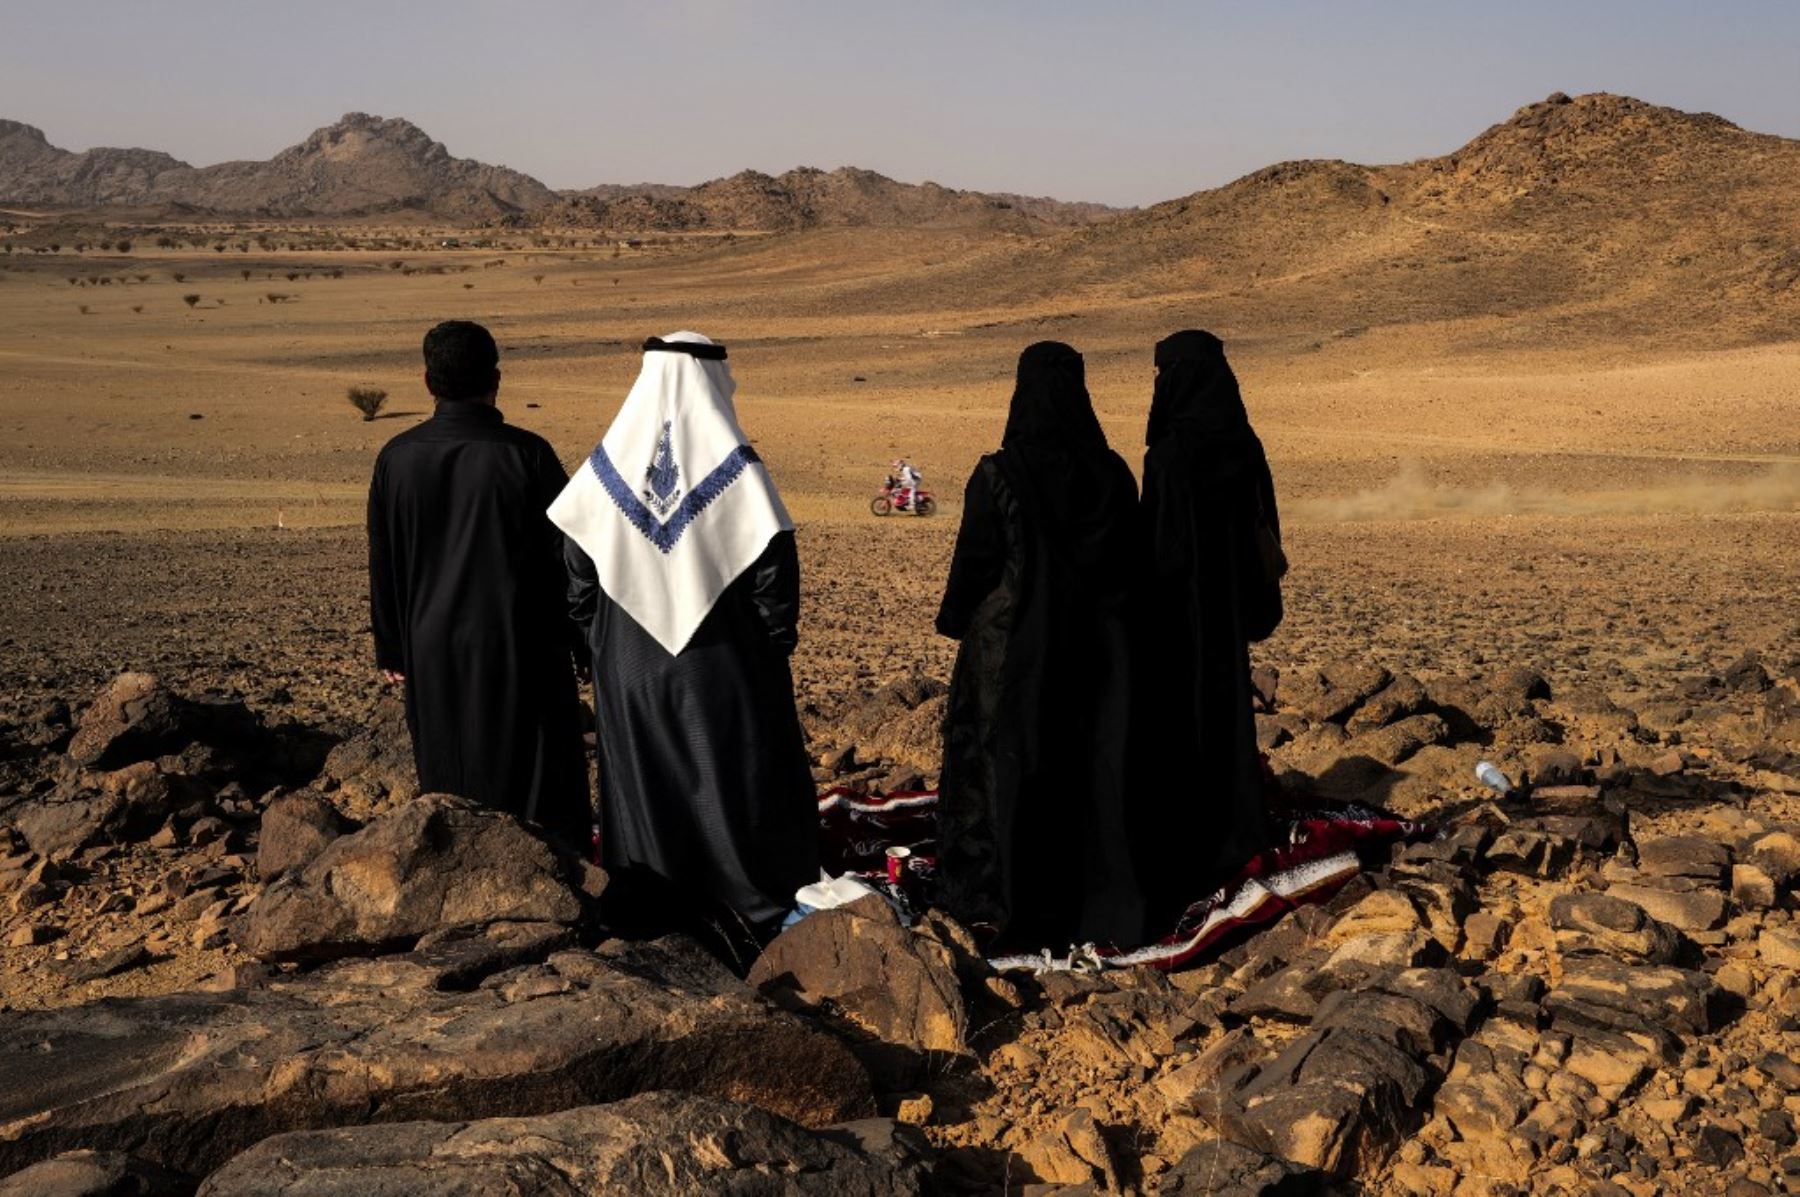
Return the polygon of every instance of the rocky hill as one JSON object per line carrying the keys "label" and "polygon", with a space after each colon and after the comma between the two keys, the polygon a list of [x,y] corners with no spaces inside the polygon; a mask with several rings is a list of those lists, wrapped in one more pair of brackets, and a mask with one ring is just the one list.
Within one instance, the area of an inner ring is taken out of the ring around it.
{"label": "rocky hill", "polygon": [[1117,213],[1102,205],[950,189],[934,183],[906,184],[872,171],[847,167],[828,172],[803,166],[776,176],[750,170],[688,188],[660,185],[606,186],[565,194],[561,202],[536,214],[542,223],[623,231],[678,231],[723,230],[780,232],[823,227],[992,228],[1018,231],[1093,223]]}
{"label": "rocky hill", "polygon": [[266,161],[239,161],[198,168],[156,151],[98,148],[76,154],[50,145],[40,129],[0,120],[0,199],[19,204],[65,207],[182,206],[219,213],[285,216],[343,216],[414,209],[453,220],[483,221],[506,217],[549,203],[553,194],[540,182],[516,171],[451,156],[445,146],[405,120],[352,113]]}
{"label": "rocky hill", "polygon": [[1601,93],[1572,98],[1560,93],[1523,109],[1448,155],[1384,167],[1317,159],[1274,165],[1229,183],[1070,233],[1056,244],[967,263],[915,297],[923,306],[966,305],[971,294],[1003,303],[1059,302],[1079,294],[1180,305],[1224,326],[1349,331],[1380,324],[1540,314],[1558,330],[1763,338],[1800,334],[1800,248],[1794,196],[1800,195],[1800,141],[1746,131],[1723,119]]}

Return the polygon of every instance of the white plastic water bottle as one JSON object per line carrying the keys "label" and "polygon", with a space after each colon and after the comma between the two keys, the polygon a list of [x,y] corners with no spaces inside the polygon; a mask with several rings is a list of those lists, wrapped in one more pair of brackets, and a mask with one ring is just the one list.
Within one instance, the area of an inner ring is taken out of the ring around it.
{"label": "white plastic water bottle", "polygon": [[1513,783],[1497,765],[1488,761],[1481,761],[1475,767],[1474,774],[1480,782],[1503,796],[1509,795],[1514,789]]}

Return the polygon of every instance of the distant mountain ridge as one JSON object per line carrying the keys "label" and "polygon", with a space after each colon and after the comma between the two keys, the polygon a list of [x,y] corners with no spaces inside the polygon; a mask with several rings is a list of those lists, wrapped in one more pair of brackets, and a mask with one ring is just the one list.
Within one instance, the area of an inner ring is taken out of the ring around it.
{"label": "distant mountain ridge", "polygon": [[847,225],[1031,229],[1087,223],[1114,213],[1102,205],[956,190],[930,183],[906,185],[868,170],[799,168],[775,177],[751,171],[691,187],[658,184],[608,185],[559,194],[522,172],[452,156],[444,146],[407,120],[351,113],[265,161],[239,161],[198,168],[156,150],[99,148],[76,153],[53,146],[39,128],[0,119],[0,203],[64,208],[177,207],[228,216],[333,217],[415,211],[466,223],[528,222],[633,231],[737,230],[768,231]]}
{"label": "distant mountain ridge", "polygon": [[445,147],[408,121],[351,113],[266,161],[239,161],[198,168],[154,150],[99,148],[77,153],[53,147],[39,129],[13,121],[0,121],[0,200],[17,204],[65,207],[136,207],[178,205],[219,214],[273,216],[341,216],[413,209],[456,220],[487,221],[515,215],[551,202],[553,195],[542,183],[520,172],[451,156]]}
{"label": "distant mountain ridge", "polygon": [[809,228],[845,226],[935,228],[992,228],[1031,231],[1036,228],[1087,224],[1113,216],[1119,211],[1102,205],[946,188],[935,183],[905,184],[870,170],[848,167],[828,171],[802,166],[775,176],[750,170],[690,187],[658,185],[605,186],[564,194],[557,204],[535,216],[541,223],[618,230],[694,231],[699,230],[790,231]]}

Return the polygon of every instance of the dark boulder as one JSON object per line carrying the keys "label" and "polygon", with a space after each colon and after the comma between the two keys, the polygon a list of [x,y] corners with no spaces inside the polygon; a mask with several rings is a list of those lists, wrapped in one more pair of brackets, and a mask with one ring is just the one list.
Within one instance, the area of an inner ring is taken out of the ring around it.
{"label": "dark boulder", "polygon": [[288,1133],[262,1141],[209,1177],[201,1191],[207,1197],[257,1197],[274,1191],[297,1197],[364,1197],[370,1193],[457,1195],[528,1193],[562,1197],[608,1194],[650,1197],[708,1193],[882,1197],[909,1197],[922,1191],[922,1165],[918,1159],[897,1165],[862,1151],[850,1137],[815,1133],[753,1106],[686,1094],[662,1092],[530,1117],[501,1117],[472,1122],[401,1122],[382,1126]]}
{"label": "dark boulder", "polygon": [[565,878],[565,867],[552,850],[510,815],[446,795],[426,795],[383,816],[357,832],[334,839],[311,862],[271,883],[234,927],[234,938],[245,951],[264,960],[321,960],[411,947],[426,935],[454,927],[506,922],[575,923],[582,915],[582,903]]}

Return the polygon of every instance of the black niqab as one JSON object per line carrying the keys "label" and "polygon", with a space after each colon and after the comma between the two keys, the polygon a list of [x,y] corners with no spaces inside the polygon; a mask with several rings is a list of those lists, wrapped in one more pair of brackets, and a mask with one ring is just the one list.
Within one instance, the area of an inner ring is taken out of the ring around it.
{"label": "black niqab", "polygon": [[1105,451],[1108,447],[1085,384],[1084,358],[1064,342],[1046,341],[1031,345],[1021,354],[1008,419],[1002,441],[1003,449],[1028,446],[1060,448],[1071,451],[1096,450]]}
{"label": "black niqab", "polygon": [[1225,437],[1249,431],[1250,425],[1235,376],[1225,356],[1223,344],[1214,334],[1199,330],[1187,330],[1169,336],[1156,345],[1154,361],[1158,370],[1147,428],[1146,442],[1152,446],[1177,429],[1206,436]]}

